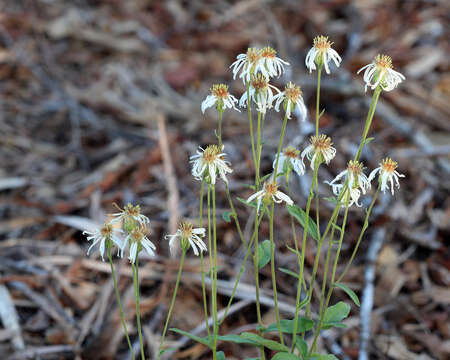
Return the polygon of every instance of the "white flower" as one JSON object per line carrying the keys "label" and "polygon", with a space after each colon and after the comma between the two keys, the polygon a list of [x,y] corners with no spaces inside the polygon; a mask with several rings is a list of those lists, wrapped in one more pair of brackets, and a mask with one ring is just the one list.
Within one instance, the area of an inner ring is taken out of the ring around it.
{"label": "white flower", "polygon": [[[290,146],[282,151],[279,156],[278,167],[277,171],[274,172],[277,176],[283,172],[285,165],[292,168],[296,173],[300,176],[304,174],[305,167],[302,161],[298,158],[299,151]],[[273,164],[274,171],[276,165],[276,153],[275,155]]]}
{"label": "white flower", "polygon": [[145,226],[149,224],[150,220],[145,216],[140,213],[140,206],[138,205],[134,206],[129,203],[123,208],[125,209],[120,209],[117,205],[113,204],[121,211],[118,213],[111,214],[114,218],[109,222],[112,224],[119,223],[117,222],[123,221],[123,228],[128,231],[133,228],[137,225],[141,226]]}
{"label": "white flower", "polygon": [[393,70],[392,59],[386,55],[382,55],[378,54],[374,61],[358,70],[358,74],[365,69],[363,78],[365,83],[365,92],[369,86],[373,90],[379,86],[386,91],[390,91],[397,87],[404,79],[405,81],[405,76],[398,72]]}
{"label": "white flower", "polygon": [[305,120],[307,115],[307,110],[302,96],[302,92],[299,86],[297,86],[290,81],[286,86],[284,91],[279,93],[275,95],[273,99],[276,100],[275,109],[278,113],[279,107],[282,103],[284,103],[287,119],[291,119],[291,113],[294,109],[296,105],[298,107],[302,115],[302,119]]}
{"label": "white flower", "polygon": [[385,192],[387,188],[389,191],[389,186],[388,181],[390,182],[390,186],[392,195],[394,195],[394,179],[397,188],[400,188],[399,177],[405,177],[405,175],[401,174],[396,171],[397,166],[397,162],[393,161],[390,157],[382,160],[379,167],[373,170],[368,177],[369,181],[373,180],[379,171],[379,181],[381,185],[381,191]]}
{"label": "white flower", "polygon": [[130,247],[128,259],[129,259],[131,263],[135,263],[139,253],[143,247],[150,256],[154,256],[156,248],[154,244],[150,241],[146,235],[147,229],[146,227],[135,227],[131,232],[125,239],[125,244],[129,243]]}
{"label": "white flower", "polygon": [[260,52],[260,57],[255,66],[254,73],[255,75],[259,70],[266,79],[268,79],[271,77],[280,76],[284,71],[284,66],[289,64],[289,63],[276,56],[276,52],[273,48],[269,47],[264,47]]}
{"label": "white flower", "polygon": [[332,43],[328,39],[328,37],[322,36],[318,36],[314,38],[314,45],[309,51],[306,57],[305,61],[306,67],[310,70],[308,71],[316,70],[316,65],[324,64],[326,73],[329,74],[330,70],[328,64],[332,59],[338,68],[342,59],[339,55],[335,50],[331,48]]}
{"label": "white flower", "polygon": [[[267,109],[272,108],[272,104],[275,99],[272,89],[278,93],[281,91],[274,86],[268,83],[268,80],[261,74],[259,72],[257,76],[252,76],[249,87],[249,96],[252,101],[257,104],[257,111],[265,114]],[[239,101],[239,106],[246,108],[247,104],[247,91],[245,91],[241,97]]]}
{"label": "white flower", "polygon": [[197,154],[190,157],[190,162],[193,163],[192,172],[193,175],[196,179],[201,181],[204,175],[209,175],[211,184],[215,184],[216,182],[217,172],[225,183],[229,183],[226,177],[227,172],[231,174],[232,170],[229,166],[229,162],[225,161],[224,158],[226,154],[223,151],[224,147],[223,144],[221,149],[216,145],[209,145],[206,149],[200,148],[201,152],[197,150]]}
{"label": "white flower", "polygon": [[316,136],[312,136],[310,139],[311,144],[304,149],[301,155],[303,163],[305,156],[310,160],[310,165],[313,170],[315,169],[315,164],[316,160],[319,161],[319,164],[323,162],[324,160],[327,165],[335,157],[336,153],[336,149],[332,145],[331,138],[323,134]]}
{"label": "white flower", "polygon": [[99,252],[104,262],[104,254],[107,241],[111,241],[118,247],[118,251],[121,251],[123,257],[123,248],[124,244],[120,236],[123,230],[114,228],[112,224],[104,224],[101,228],[93,231],[83,231],[83,235],[84,234],[88,235],[86,240],[90,241],[93,240],[92,245],[88,249],[87,254],[88,256],[92,248],[100,242]]}
{"label": "white flower", "polygon": [[[329,184],[332,188],[334,194],[339,195],[344,187],[345,183],[346,183],[345,189],[346,193],[348,189],[350,189],[350,193],[351,201],[349,206],[355,203],[359,206],[361,206],[358,201],[360,194],[359,188],[364,195],[371,186],[370,181],[367,177],[363,172],[363,164],[357,161],[350,160],[348,164],[347,169],[338,174],[331,182],[325,181],[325,183]],[[345,180],[343,184],[336,183],[345,176]],[[344,198],[347,193],[343,194]]]}
{"label": "white flower", "polygon": [[245,54],[239,54],[236,59],[238,59],[232,63],[230,67],[233,71],[233,78],[234,80],[240,71],[242,72],[240,76],[244,82],[248,82],[253,74],[258,63],[261,58],[260,50],[253,48],[248,48],[247,53]]}
{"label": "white flower", "polygon": [[176,249],[175,244],[176,239],[179,239],[181,242],[181,247],[187,250],[188,246],[192,247],[195,255],[198,256],[199,252],[207,251],[207,247],[201,238],[205,236],[205,228],[193,228],[192,223],[186,222],[182,222],[179,228],[175,234],[171,235],[166,235],[165,238],[170,239],[169,244],[171,254],[175,254]]}
{"label": "white flower", "polygon": [[292,199],[289,196],[278,190],[277,183],[271,180],[264,183],[263,189],[250,196],[247,200],[247,202],[252,202],[255,198],[257,201],[257,212],[259,212],[260,205],[262,200],[266,201],[270,201],[272,200],[277,203],[281,203],[283,201],[287,203],[288,205],[292,205],[293,203]]}
{"label": "white flower", "polygon": [[203,114],[206,109],[215,105],[218,111],[223,111],[228,108],[236,110],[240,112],[241,111],[234,106],[238,101],[233,95],[229,94],[228,90],[228,86],[223,84],[215,84],[210,90],[211,94],[207,96],[201,105],[201,110]]}

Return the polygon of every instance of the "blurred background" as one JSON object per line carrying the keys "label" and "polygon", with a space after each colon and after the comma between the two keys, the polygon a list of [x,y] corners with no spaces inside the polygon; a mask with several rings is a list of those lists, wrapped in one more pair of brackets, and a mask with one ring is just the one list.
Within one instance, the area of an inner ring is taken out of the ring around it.
{"label": "blurred background", "polygon": [[[240,97],[244,85],[233,78],[228,66],[250,46],[273,46],[291,65],[285,75],[273,83],[281,88],[290,80],[301,85],[310,114],[314,114],[316,74],[308,74],[303,62],[315,35],[328,35],[343,58],[341,67],[322,77],[321,107],[327,109],[321,120],[321,131],[331,136],[339,153],[329,167],[321,169],[320,178],[329,180],[342,170],[357,148],[372,93],[364,94],[363,78],[355,72],[380,52],[392,56],[395,68],[407,77],[396,90],[381,95],[370,134],[376,139],[367,146],[362,157],[368,169],[373,169],[387,155],[399,161],[399,172],[406,175],[394,197],[387,194],[379,198],[355,263],[344,281],[364,300],[361,308],[354,306],[344,329],[326,331],[318,347],[346,359],[428,359],[450,358],[450,329],[449,320],[450,146],[449,1],[412,1],[390,0],[331,1],[257,0],[232,1],[130,0],[0,0],[0,317],[0,359],[127,359],[127,348],[114,298],[109,266],[94,254],[86,257],[88,244],[81,231],[103,222],[116,204],[137,203],[152,222],[151,238],[158,248],[157,258],[142,257],[142,313],[148,355],[156,352],[175,278],[178,260],[169,256],[164,234],[175,232],[179,219],[198,217],[199,183],[192,178],[188,161],[199,145],[215,142],[216,112],[201,114],[200,105],[213,83],[227,82],[233,95]],[[227,111],[224,118],[224,144],[234,170],[230,185],[233,196],[248,198],[253,174],[246,113]],[[188,260],[171,325],[203,336],[199,259],[191,256]],[[220,302],[225,306],[244,254],[234,226],[220,217],[228,208],[223,188],[219,186]],[[222,334],[255,330],[253,270],[249,263],[230,315],[221,328]],[[292,244],[288,214],[281,209],[276,224],[277,266],[297,271],[295,256],[284,247]],[[280,114],[268,113],[264,130],[263,173],[269,173],[281,126]],[[133,342],[138,347],[134,322],[134,300],[128,260],[119,261],[120,285]],[[176,349],[170,359],[211,359],[205,347],[169,332],[166,344]],[[303,149],[314,129],[309,117],[305,121],[292,117],[285,142]],[[348,260],[364,220],[364,209],[356,208],[351,211],[341,262]],[[293,278],[279,271],[277,275],[284,318],[291,317],[296,292]],[[309,174],[291,179],[294,201],[303,207],[311,179]],[[267,299],[263,306],[265,323],[272,322],[270,271],[263,267],[260,281]],[[224,342],[220,346],[229,360],[258,356],[252,349]],[[236,200],[236,205],[246,236],[251,225],[250,210]],[[309,279],[316,249],[314,241],[309,242],[306,259]],[[331,214],[330,203],[320,204],[324,220]],[[348,300],[345,294],[337,290],[332,301]],[[330,196],[329,187],[323,184],[320,195]],[[372,192],[363,199],[364,208],[370,204]],[[260,238],[269,235],[264,224]]]}

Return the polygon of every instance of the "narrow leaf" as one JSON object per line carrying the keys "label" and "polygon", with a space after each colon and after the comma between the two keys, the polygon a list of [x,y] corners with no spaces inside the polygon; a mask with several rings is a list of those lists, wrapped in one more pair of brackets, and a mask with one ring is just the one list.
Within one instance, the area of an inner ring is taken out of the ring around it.
{"label": "narrow leaf", "polygon": [[247,332],[240,334],[240,336],[245,339],[251,340],[257,343],[262,346],[266,347],[269,349],[274,351],[287,352],[289,351],[289,348],[275,341],[266,339],[256,334]]}
{"label": "narrow leaf", "polygon": [[[306,220],[306,213],[299,207],[295,205],[287,205],[288,212],[298,221],[303,228],[305,228]],[[317,242],[318,240],[318,235],[316,223],[314,221],[311,217],[308,217],[308,227],[307,231],[309,235],[315,239]]]}
{"label": "narrow leaf", "polygon": [[264,267],[264,266],[268,264],[271,258],[271,244],[269,240],[265,240],[259,244],[258,247],[258,269],[260,269]]}
{"label": "narrow leaf", "polygon": [[257,207],[256,201],[248,202],[246,202],[248,201],[242,198],[238,197],[237,196],[237,200],[248,206],[255,208]]}
{"label": "narrow leaf", "polygon": [[226,359],[225,355],[223,351],[218,351],[216,355],[217,355],[217,359],[220,360],[226,360]]}
{"label": "narrow leaf", "polygon": [[300,336],[296,341],[296,347],[298,350],[300,355],[305,359],[308,353],[308,346],[304,339],[303,340]]}
{"label": "narrow leaf", "polygon": [[225,211],[222,215],[222,217],[225,221],[229,223],[231,221],[230,217],[235,215],[230,211]]}
{"label": "narrow leaf", "polygon": [[339,288],[343,290],[352,300],[358,307],[360,306],[360,302],[355,292],[346,285],[341,283],[335,283],[334,285]]}
{"label": "narrow leaf", "polygon": [[[297,333],[300,333],[305,332],[311,330],[314,326],[314,321],[305,318],[300,316],[299,318],[298,316],[297,329]],[[294,320],[290,320],[284,319],[280,321],[281,330],[283,333],[287,333],[291,334],[293,333],[294,325]],[[272,323],[267,327],[265,331],[268,332],[274,332],[278,331],[278,327],[277,323]]]}
{"label": "narrow leaf", "polygon": [[302,360],[298,356],[291,354],[287,352],[282,352],[284,353],[279,352],[281,353],[277,353],[274,357],[273,355],[272,360]]}
{"label": "narrow leaf", "polygon": [[323,329],[328,329],[332,327],[345,327],[345,325],[340,322],[347,317],[350,311],[350,305],[341,301],[336,304],[326,309],[324,317],[324,324]]}
{"label": "narrow leaf", "polygon": [[170,330],[172,331],[188,337],[193,340],[202,344],[208,347],[212,347],[211,346],[208,340],[204,338],[200,337],[185,331],[175,328],[171,328]]}
{"label": "narrow leaf", "polygon": [[300,275],[291,270],[284,268],[280,267],[279,269],[280,271],[289,275],[297,279],[298,279],[299,276]]}
{"label": "narrow leaf", "polygon": [[259,344],[251,340],[245,339],[238,335],[230,334],[229,335],[219,336],[216,338],[221,341],[231,342],[239,344],[247,344],[256,346]]}
{"label": "narrow leaf", "polygon": [[309,360],[337,360],[339,359],[335,356],[331,354],[327,354],[323,355],[319,354],[312,354]]}

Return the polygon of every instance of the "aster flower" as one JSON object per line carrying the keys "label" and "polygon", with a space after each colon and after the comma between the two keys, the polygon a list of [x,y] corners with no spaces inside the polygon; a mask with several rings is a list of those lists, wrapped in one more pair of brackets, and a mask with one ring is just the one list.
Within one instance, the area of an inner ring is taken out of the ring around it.
{"label": "aster flower", "polygon": [[328,40],[328,37],[322,36],[315,37],[313,42],[313,46],[307,54],[305,61],[306,67],[310,70],[308,71],[316,70],[316,65],[320,66],[324,64],[326,73],[329,74],[330,70],[328,64],[332,59],[338,68],[342,59],[337,52],[330,47],[333,43]]}
{"label": "aster flower", "polygon": [[125,231],[129,233],[132,229],[139,225],[140,226],[145,226],[151,222],[146,216],[140,214],[140,206],[138,205],[134,206],[129,203],[122,209],[115,204],[114,204],[120,211],[120,212],[112,214],[113,218],[110,222],[110,224],[114,224],[122,221],[122,226]]}
{"label": "aster flower", "polygon": [[[273,172],[277,174],[277,176],[285,170],[292,169],[300,176],[304,174],[305,167],[302,161],[298,157],[300,151],[290,146],[282,151],[279,156],[278,167],[277,171]],[[273,167],[275,171],[276,164],[276,155],[274,156]]]}
{"label": "aster flower", "polygon": [[[355,203],[359,206],[361,206],[358,201],[360,194],[360,190],[364,195],[371,186],[370,181],[367,177],[363,172],[363,164],[357,161],[350,160],[348,164],[347,169],[338,174],[331,182],[325,181],[325,183],[329,184],[332,188],[334,194],[339,195],[344,187],[344,184],[347,183],[345,187],[346,193],[350,189],[351,204]],[[345,175],[345,180],[343,184],[339,184],[338,181],[344,177]]]}
{"label": "aster flower", "polygon": [[260,50],[253,48],[249,48],[245,54],[239,54],[236,59],[231,65],[230,68],[232,68],[233,74],[233,79],[235,79],[239,72],[241,72],[240,77],[246,82],[250,81],[251,76],[255,71],[256,66],[261,58]]}
{"label": "aster flower", "polygon": [[278,190],[278,186],[275,181],[271,180],[264,183],[263,189],[250,196],[247,200],[248,203],[256,199],[257,201],[257,209],[258,213],[262,201],[269,203],[271,200],[277,203],[281,203],[283,201],[287,203],[288,205],[292,205],[293,203],[292,199],[289,196]]}
{"label": "aster flower", "polygon": [[379,180],[381,187],[381,191],[385,192],[387,188],[389,191],[389,186],[388,181],[390,182],[390,186],[392,195],[394,195],[394,179],[397,188],[400,188],[399,177],[405,177],[405,175],[401,174],[396,171],[397,166],[397,162],[394,161],[390,158],[384,158],[381,163],[379,167],[373,170],[368,177],[369,181],[372,181],[375,177],[378,172],[379,174]]}
{"label": "aster flower", "polygon": [[276,56],[276,50],[270,47],[264,47],[260,52],[260,57],[256,64],[254,72],[255,74],[259,71],[267,79],[271,78],[269,77],[280,76],[284,71],[284,66],[289,64],[289,63]]}
{"label": "aster flower", "polygon": [[191,246],[195,255],[198,256],[199,252],[207,251],[207,247],[201,238],[205,236],[205,228],[194,228],[192,223],[188,222],[182,222],[179,228],[175,234],[171,235],[166,235],[164,239],[170,239],[169,246],[171,254],[175,254],[175,241],[178,239],[182,248],[186,250]]}
{"label": "aster flower", "polygon": [[[275,98],[273,90],[277,93],[281,92],[275,86],[271,85],[265,77],[259,72],[256,76],[254,75],[252,76],[249,87],[249,96],[252,101],[257,104],[257,111],[265,114],[267,109],[272,108],[272,104]],[[245,91],[241,97],[239,101],[239,106],[246,108],[247,103],[247,91]]]}
{"label": "aster flower", "polygon": [[299,86],[297,86],[291,82],[290,82],[285,86],[285,90],[282,92],[280,92],[273,97],[274,100],[276,100],[275,109],[278,113],[281,103],[282,105],[283,102],[287,118],[290,119],[291,117],[291,113],[294,109],[297,106],[300,111],[302,115],[302,119],[305,120],[307,115],[307,110],[302,96],[302,92]]}
{"label": "aster flower", "polygon": [[313,170],[315,169],[315,162],[318,161],[320,165],[324,160],[327,165],[335,157],[336,153],[336,149],[332,145],[331,138],[323,134],[316,136],[312,136],[310,139],[311,144],[304,149],[301,155],[302,163],[306,156],[310,162],[310,165]]}
{"label": "aster flower", "polygon": [[223,151],[224,147],[223,144],[221,148],[217,145],[210,145],[205,149],[199,147],[201,151],[197,150],[197,154],[190,157],[190,162],[193,164],[192,171],[193,176],[198,180],[202,180],[203,176],[207,175],[211,184],[215,184],[216,182],[217,172],[226,184],[228,181],[226,177],[227,173],[231,173],[232,169],[229,167],[230,163],[224,160],[226,154]]}
{"label": "aster flower", "polygon": [[105,223],[102,227],[93,231],[83,231],[83,234],[89,235],[87,237],[87,241],[94,241],[88,249],[87,254],[88,255],[93,247],[100,243],[99,252],[101,256],[104,262],[104,254],[106,246],[113,246],[114,244],[118,247],[118,251],[122,250],[122,257],[123,255],[123,243],[120,234],[123,234],[121,229],[114,228],[112,224]]}
{"label": "aster flower", "polygon": [[129,259],[131,263],[135,263],[137,258],[140,251],[141,251],[143,247],[150,256],[154,256],[156,248],[154,244],[150,241],[146,235],[148,231],[146,227],[135,227],[129,234],[125,239],[125,244],[129,244],[130,247],[128,259]]}
{"label": "aster flower", "polygon": [[372,63],[365,66],[358,70],[358,74],[364,70],[364,74],[365,92],[369,86],[373,90],[379,86],[386,91],[390,91],[397,87],[404,79],[405,81],[405,76],[397,71],[393,70],[392,59],[386,55],[382,55],[378,54]]}
{"label": "aster flower", "polygon": [[222,112],[228,108],[241,111],[234,106],[238,101],[233,95],[229,94],[228,90],[228,86],[224,84],[215,84],[210,90],[211,94],[207,96],[201,105],[201,110],[203,114],[206,109],[215,105],[218,112]]}

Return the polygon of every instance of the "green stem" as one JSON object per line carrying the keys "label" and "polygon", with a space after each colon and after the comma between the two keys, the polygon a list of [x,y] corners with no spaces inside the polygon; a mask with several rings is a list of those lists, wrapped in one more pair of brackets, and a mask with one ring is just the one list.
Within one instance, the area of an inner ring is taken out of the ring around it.
{"label": "green stem", "polygon": [[248,82],[246,86],[247,96],[247,105],[249,117],[249,127],[251,142],[252,151],[253,161],[256,168],[256,161],[257,163],[256,157],[254,139],[253,124],[252,117],[251,102],[250,104],[249,88],[250,84]]}
{"label": "green stem", "polygon": [[260,181],[260,166],[261,146],[261,112],[258,112],[257,127],[257,139],[256,154],[255,175],[255,181],[256,189],[259,189]]}
{"label": "green stem", "polygon": [[216,215],[215,192],[215,186],[216,185],[212,184],[213,221],[213,238],[214,260],[214,269],[213,273],[214,277],[213,288],[213,318],[214,322],[213,341],[213,359],[215,360],[217,356],[216,352],[217,350],[218,321],[217,306],[217,246],[216,223]]}
{"label": "green stem", "polygon": [[186,249],[183,249],[181,258],[178,272],[174,291],[170,305],[164,328],[161,338],[157,358],[157,360],[160,358],[161,352],[168,326],[172,313],[175,302],[178,289],[181,277],[183,267],[186,253]]}
{"label": "green stem", "polygon": [[334,235],[335,229],[333,226],[330,236],[329,244],[328,248],[325,262],[323,278],[322,285],[320,302],[319,309],[319,318],[322,314],[323,310],[323,306],[325,299],[325,295],[326,287],[328,276],[329,263],[330,263],[331,256],[333,245]]}
{"label": "green stem", "polygon": [[280,138],[278,146],[276,158],[274,170],[275,172],[273,177],[274,183],[275,181],[276,183],[278,174],[277,173],[279,161],[279,158],[283,141],[287,123],[287,114],[285,113],[284,119],[283,121],[282,128],[280,136]]}
{"label": "green stem", "polygon": [[[214,271],[213,252],[212,237],[211,214],[211,186],[212,185],[208,184],[207,194],[208,216],[208,239],[210,266],[210,270],[211,292],[211,313],[213,316],[215,307],[214,302],[215,301],[214,294]],[[213,333],[215,332],[214,315],[213,317]],[[213,355],[216,353],[213,349]]]}
{"label": "green stem", "polygon": [[139,336],[140,348],[141,356],[142,360],[145,360],[144,349],[142,333],[141,326],[140,307],[139,302],[139,290],[138,261],[138,253],[136,256],[136,264],[132,263],[133,276],[134,284],[135,302],[136,304],[136,315],[138,331]]}
{"label": "green stem", "polygon": [[111,272],[112,274],[114,287],[118,306],[119,307],[122,325],[124,330],[128,345],[131,353],[131,357],[134,359],[134,354],[131,342],[129,336],[127,328],[123,309],[121,303],[119,291],[117,282],[115,274],[113,262],[111,254],[111,248],[109,247],[108,246],[107,253],[110,264]]}
{"label": "green stem", "polygon": [[354,161],[358,161],[359,158],[361,154],[362,150],[365,145],[366,139],[372,122],[376,107],[378,100],[382,90],[381,87],[377,87],[379,88],[376,88],[373,95],[368,113],[365,124],[365,127],[363,131],[362,138],[357,152],[355,156]]}
{"label": "green stem", "polygon": [[317,137],[319,134],[319,115],[320,117],[319,108],[320,89],[321,75],[323,64],[319,66],[317,74],[317,85],[316,104],[316,121],[315,125],[316,135]]}
{"label": "green stem", "polygon": [[[207,300],[206,293],[205,277],[203,252],[201,251],[200,250],[201,268],[201,274],[202,290],[203,304],[204,308],[205,324],[208,336],[209,337],[210,336],[210,332],[208,318]],[[204,192],[205,178],[203,177],[202,179],[200,196],[199,215],[199,227],[203,227],[202,223],[203,213],[203,202]]]}
{"label": "green stem", "polygon": [[218,135],[217,133],[219,147],[221,150],[222,146],[222,125],[223,115],[223,111],[218,111],[219,113],[218,133]]}
{"label": "green stem", "polygon": [[237,214],[237,213],[233,204],[229,188],[227,183],[225,183],[226,194],[235,223],[240,239],[244,247],[247,248],[247,245],[245,241],[244,236],[242,232]]}

